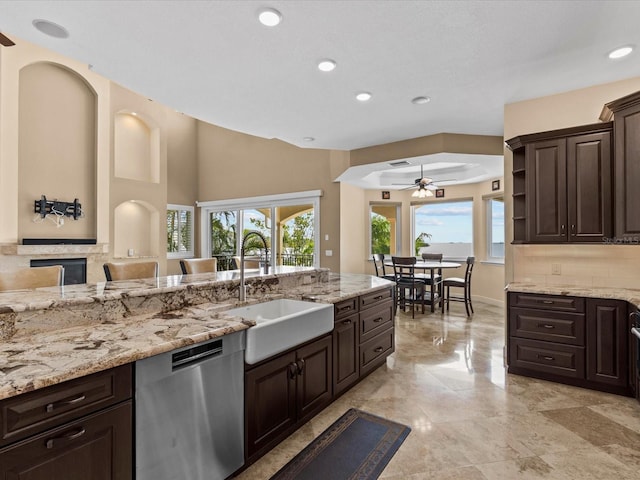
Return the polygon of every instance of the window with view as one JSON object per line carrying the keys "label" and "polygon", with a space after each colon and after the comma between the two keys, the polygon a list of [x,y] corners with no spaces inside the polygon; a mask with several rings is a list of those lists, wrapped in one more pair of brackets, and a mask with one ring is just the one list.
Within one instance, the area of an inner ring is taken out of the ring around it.
{"label": "window with view", "polygon": [[435,202],[413,206],[414,255],[418,256],[422,253],[442,253],[445,258],[454,259],[463,259],[473,255],[473,202],[468,200],[448,202]]}
{"label": "window with view", "polygon": [[395,255],[397,252],[399,224],[399,208],[397,205],[383,204],[372,204],[370,207],[370,233],[371,245],[370,243],[371,254],[376,254]]}
{"label": "window with view", "polygon": [[189,257],[194,255],[193,237],[193,224],[194,208],[189,206],[175,205],[167,205],[167,258],[180,258]]}
{"label": "window with view", "polygon": [[488,236],[487,240],[488,250],[487,255],[489,259],[500,260],[504,260],[505,248],[504,215],[504,197],[487,198],[487,211],[488,229],[487,227]]}

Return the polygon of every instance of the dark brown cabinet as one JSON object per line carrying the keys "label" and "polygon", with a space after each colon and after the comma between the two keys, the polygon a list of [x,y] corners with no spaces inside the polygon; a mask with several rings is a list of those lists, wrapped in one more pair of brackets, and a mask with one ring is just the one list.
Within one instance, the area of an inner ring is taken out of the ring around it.
{"label": "dark brown cabinet", "polygon": [[274,446],[293,431],[299,425],[328,405],[332,398],[332,337],[328,335],[304,345],[295,350],[274,357],[246,370],[245,375],[245,388],[246,394],[245,409],[246,455],[249,460],[255,459]]}
{"label": "dark brown cabinet", "polygon": [[508,292],[508,372],[626,395],[630,394],[628,335],[627,302],[614,300]]}
{"label": "dark brown cabinet", "polygon": [[608,121],[613,118],[615,142],[614,149],[615,217],[615,235],[618,240],[638,244],[640,236],[640,190],[638,186],[640,179],[640,91],[606,104],[600,117],[603,120]]}
{"label": "dark brown cabinet", "polygon": [[334,395],[339,395],[353,384],[358,381],[360,375],[359,360],[359,343],[358,339],[359,321],[359,315],[357,312],[345,317],[336,317],[333,333],[333,385]]}
{"label": "dark brown cabinet", "polygon": [[513,151],[514,243],[602,242],[604,237],[610,237],[613,231],[611,123],[606,123],[520,136],[506,142]]}
{"label": "dark brown cabinet", "polygon": [[0,479],[67,480],[110,480],[131,479],[133,470],[132,455],[132,401],[131,365],[120,367],[6,399],[0,402],[2,433],[0,456]]}

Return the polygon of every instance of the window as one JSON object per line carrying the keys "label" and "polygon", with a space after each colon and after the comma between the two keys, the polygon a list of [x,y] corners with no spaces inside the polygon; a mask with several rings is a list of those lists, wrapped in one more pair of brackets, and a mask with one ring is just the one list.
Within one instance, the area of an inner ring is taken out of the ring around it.
{"label": "window", "polygon": [[182,258],[194,256],[193,236],[193,225],[194,207],[178,205],[167,205],[167,258]]}
{"label": "window", "polygon": [[487,260],[504,261],[505,247],[504,216],[504,197],[495,197],[486,199],[487,225]]}
{"label": "window", "polygon": [[374,254],[378,253],[396,255],[398,252],[400,233],[400,206],[392,204],[387,203],[383,204],[370,204],[370,253]]}
{"label": "window", "polygon": [[465,259],[473,254],[473,200],[463,200],[450,202],[432,202],[425,204],[418,204],[413,206],[413,224],[414,254],[417,256],[424,252],[437,253],[442,253],[446,259]]}
{"label": "window", "polygon": [[[242,238],[250,230],[259,231],[268,242],[271,265],[298,266],[319,266],[319,201],[320,191],[313,191],[299,193],[200,203],[204,225],[210,227],[202,231],[202,257],[211,256],[218,259],[218,270],[237,269],[236,263],[232,258],[240,255]],[[251,237],[247,243],[245,250],[246,255],[255,256],[261,253],[260,244],[255,237]]]}

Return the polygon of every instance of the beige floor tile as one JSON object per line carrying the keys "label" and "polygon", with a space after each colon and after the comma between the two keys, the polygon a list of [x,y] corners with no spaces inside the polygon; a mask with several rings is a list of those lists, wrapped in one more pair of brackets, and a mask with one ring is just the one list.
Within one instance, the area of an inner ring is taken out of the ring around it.
{"label": "beige floor tile", "polygon": [[540,458],[550,465],[563,479],[570,480],[638,480],[638,470],[630,465],[626,465],[604,451],[595,447],[591,447],[586,449],[572,450],[567,452],[545,455]]}
{"label": "beige floor tile", "polygon": [[475,466],[484,476],[488,480],[538,480],[542,479],[549,480],[562,480],[566,478],[563,473],[556,471],[539,457],[528,457],[504,461],[481,464]]}

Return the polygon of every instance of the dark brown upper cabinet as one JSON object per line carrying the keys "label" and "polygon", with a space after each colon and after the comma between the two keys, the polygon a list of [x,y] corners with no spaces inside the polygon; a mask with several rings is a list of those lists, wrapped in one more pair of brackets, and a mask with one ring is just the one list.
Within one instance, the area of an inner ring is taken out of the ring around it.
{"label": "dark brown upper cabinet", "polygon": [[612,176],[612,122],[589,125],[516,137],[506,142],[513,154],[514,243],[532,243],[601,242],[613,234]]}
{"label": "dark brown upper cabinet", "polygon": [[639,243],[640,235],[640,190],[637,185],[640,180],[640,91],[609,103],[605,105],[600,117],[604,122],[613,119],[615,144],[614,145],[614,164],[615,204],[615,238],[626,243]]}

